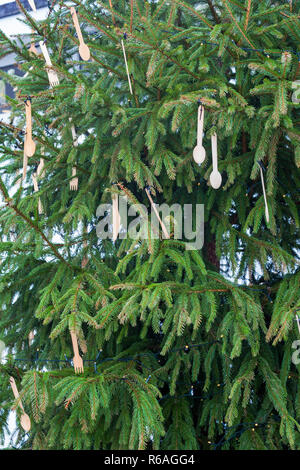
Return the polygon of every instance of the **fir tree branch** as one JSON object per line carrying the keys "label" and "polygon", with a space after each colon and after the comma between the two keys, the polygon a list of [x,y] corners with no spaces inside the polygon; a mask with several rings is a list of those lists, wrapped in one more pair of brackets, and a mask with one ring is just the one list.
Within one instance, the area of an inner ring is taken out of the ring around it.
{"label": "fir tree branch", "polygon": [[51,249],[57,258],[73,269],[74,267],[67,262],[60,254],[52,243],[46,236],[38,226],[33,223],[31,219],[21,212],[18,208],[18,207],[13,204],[13,200],[10,198],[6,188],[2,181],[1,176],[0,179],[0,189],[3,195],[5,201],[8,207],[10,207],[15,213],[26,221],[28,225],[30,225],[42,238]]}

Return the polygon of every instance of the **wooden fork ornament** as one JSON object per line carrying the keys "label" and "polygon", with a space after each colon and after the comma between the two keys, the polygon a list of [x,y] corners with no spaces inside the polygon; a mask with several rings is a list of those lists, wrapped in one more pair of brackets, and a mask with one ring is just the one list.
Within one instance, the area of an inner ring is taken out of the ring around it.
{"label": "wooden fork ornament", "polygon": [[19,394],[15,381],[13,377],[10,377],[10,383],[15,399],[18,400],[18,404],[20,407],[22,412],[21,419],[21,425],[23,429],[27,432],[29,432],[31,428],[31,422],[29,416],[25,413],[23,405],[21,400]]}
{"label": "wooden fork ornament", "polygon": [[75,333],[71,331],[71,333],[70,331],[72,341],[73,349],[74,353],[73,362],[75,373],[83,373],[84,371],[83,360],[80,355],[79,353],[77,337]]}
{"label": "wooden fork ornament", "polygon": [[35,1],[33,0],[28,0],[29,3],[32,9],[32,10],[36,12],[37,11],[36,8]]}

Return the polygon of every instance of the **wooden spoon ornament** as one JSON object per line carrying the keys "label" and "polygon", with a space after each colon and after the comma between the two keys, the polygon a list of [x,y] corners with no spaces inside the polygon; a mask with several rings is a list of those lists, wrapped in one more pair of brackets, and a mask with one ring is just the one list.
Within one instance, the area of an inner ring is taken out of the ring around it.
{"label": "wooden spoon ornament", "polygon": [[31,99],[29,98],[25,101],[26,119],[26,132],[24,146],[24,151],[27,157],[31,157],[35,154],[36,146],[32,138],[32,118]]}
{"label": "wooden spoon ornament", "polygon": [[[126,53],[124,42],[124,41],[125,40],[121,39],[121,43],[124,59],[126,70],[128,80],[129,88],[131,95],[133,95],[133,91],[132,86],[130,75],[128,65]],[[128,34],[124,33],[124,39],[127,39],[127,35]]]}
{"label": "wooden spoon ornament", "polygon": [[90,59],[90,51],[89,47],[85,44],[82,34],[76,11],[75,7],[71,7],[70,11],[73,19],[73,21],[76,31],[79,41],[79,53],[82,59],[82,60],[87,61]]}
{"label": "wooden spoon ornament", "polygon": [[193,152],[193,157],[196,163],[199,164],[203,163],[205,159],[206,155],[206,153],[205,149],[202,144],[203,139],[204,117],[204,107],[201,103],[198,108],[198,112],[197,133],[197,144]]}
{"label": "wooden spoon ornament", "polygon": [[21,400],[19,394],[15,381],[13,377],[10,377],[10,383],[15,399],[18,400],[18,403],[22,411],[21,420],[20,420],[22,428],[27,432],[29,432],[31,428],[31,422],[29,416],[25,413],[23,405]]}
{"label": "wooden spoon ornament", "polygon": [[218,166],[217,145],[217,136],[215,132],[211,137],[212,153],[212,158],[213,170],[210,176],[210,182],[211,186],[215,189],[219,189],[222,183],[222,177],[219,171],[218,170]]}

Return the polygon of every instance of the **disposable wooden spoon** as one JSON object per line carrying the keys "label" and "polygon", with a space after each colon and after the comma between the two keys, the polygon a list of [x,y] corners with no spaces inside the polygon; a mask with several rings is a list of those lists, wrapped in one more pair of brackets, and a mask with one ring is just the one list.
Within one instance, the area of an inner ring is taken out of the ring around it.
{"label": "disposable wooden spoon", "polygon": [[29,432],[31,428],[31,422],[29,416],[25,413],[23,405],[21,400],[19,394],[15,381],[13,377],[10,377],[10,384],[14,395],[16,400],[18,400],[18,403],[22,411],[21,420],[21,425],[23,429],[27,432]]}
{"label": "disposable wooden spoon", "polygon": [[32,138],[32,119],[31,102],[30,100],[26,100],[25,104],[26,114],[26,133],[24,146],[24,150],[26,154],[27,157],[31,157],[33,156],[35,152],[36,146]]}
{"label": "disposable wooden spoon", "polygon": [[198,108],[198,112],[197,133],[197,144],[193,152],[193,157],[196,163],[201,164],[205,160],[206,154],[205,148],[203,147],[202,143],[203,139],[204,117],[204,107],[205,106],[201,105]]}
{"label": "disposable wooden spoon", "polygon": [[267,200],[265,188],[263,173],[261,165],[260,167],[260,173],[262,185],[264,199],[265,207],[265,215],[266,221],[268,224],[270,219],[269,217],[269,213]]}
{"label": "disposable wooden spoon", "polygon": [[70,11],[72,16],[74,25],[76,30],[79,41],[79,53],[81,57],[84,61],[88,61],[90,58],[90,51],[89,47],[85,44],[82,34],[78,19],[78,17],[76,11],[74,7],[71,7]]}
{"label": "disposable wooden spoon", "polygon": [[211,186],[215,189],[218,189],[221,185],[222,181],[222,177],[219,171],[218,170],[218,166],[217,145],[217,136],[215,132],[211,137],[212,152],[212,156],[213,170],[210,176],[210,182]]}

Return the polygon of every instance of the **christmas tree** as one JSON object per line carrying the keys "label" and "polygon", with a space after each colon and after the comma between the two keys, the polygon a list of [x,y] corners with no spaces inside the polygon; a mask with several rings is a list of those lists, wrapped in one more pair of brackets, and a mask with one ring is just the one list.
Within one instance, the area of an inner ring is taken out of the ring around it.
{"label": "christmas tree", "polygon": [[[300,3],[269,0],[155,0],[52,1],[46,20],[36,22],[27,3],[16,0],[33,34],[8,38],[0,30],[0,58],[13,53],[23,76],[0,74],[16,91],[8,118],[0,122],[1,260],[0,304],[0,337],[9,352],[0,366],[1,439],[6,435],[11,408],[17,409],[16,447],[36,449],[191,449],[300,449],[300,382],[294,341],[299,339],[298,320],[300,280],[299,259],[300,106],[295,85],[300,77]],[[204,245],[188,248],[188,238],[174,236],[179,223],[174,216],[160,218],[155,238],[144,207],[150,212],[156,204],[204,206]],[[137,210],[149,236],[125,236],[119,206],[121,198]],[[114,202],[107,229],[113,231],[113,237],[99,236],[100,206]]]}

